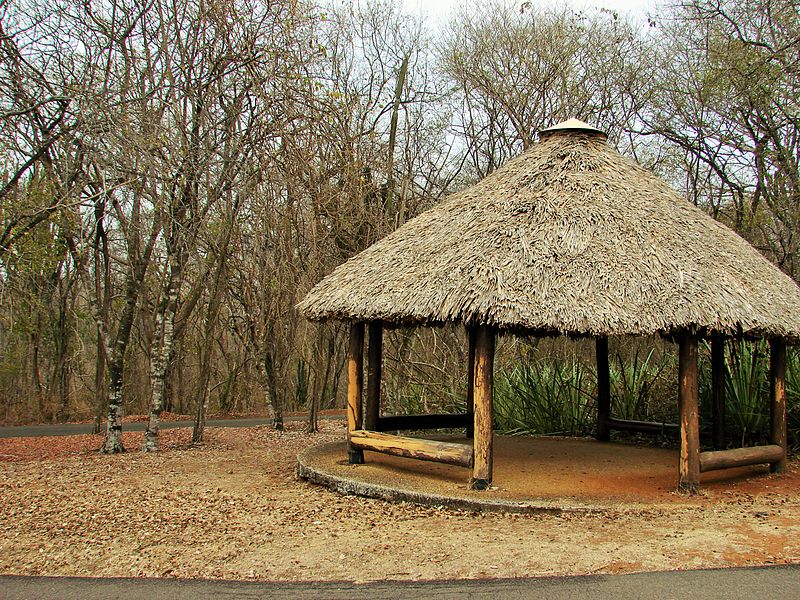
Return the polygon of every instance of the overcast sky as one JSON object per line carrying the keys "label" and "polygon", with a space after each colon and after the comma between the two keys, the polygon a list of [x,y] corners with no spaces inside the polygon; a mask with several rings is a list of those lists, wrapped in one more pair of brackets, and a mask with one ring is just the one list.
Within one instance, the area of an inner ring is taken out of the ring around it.
{"label": "overcast sky", "polygon": [[[628,14],[633,17],[643,18],[657,6],[664,2],[661,0],[563,0],[577,8],[593,7],[602,8],[608,8],[624,14]],[[416,12],[428,16],[434,21],[446,21],[453,10],[465,4],[465,0],[402,0],[409,11]],[[531,0],[531,4],[553,4],[558,5],[562,2],[547,3]],[[514,0],[514,4],[520,4],[522,0]]]}

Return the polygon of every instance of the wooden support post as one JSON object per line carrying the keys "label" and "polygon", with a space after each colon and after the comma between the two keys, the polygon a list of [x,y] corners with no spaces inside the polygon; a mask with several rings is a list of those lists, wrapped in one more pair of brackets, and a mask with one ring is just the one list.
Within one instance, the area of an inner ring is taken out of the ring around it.
{"label": "wooden support post", "polygon": [[698,408],[698,385],[697,336],[688,332],[684,332],[680,335],[679,350],[679,405],[681,432],[681,441],[679,465],[679,490],[693,494],[697,492],[700,471],[699,466],[699,431]]}
{"label": "wooden support post", "polygon": [[771,443],[783,448],[783,456],[778,460],[770,463],[770,472],[775,473],[783,473],[786,469],[787,432],[786,413],[786,390],[785,386],[786,362],[785,342],[780,339],[771,339],[770,344],[770,390],[771,424]]}
{"label": "wooden support post", "polygon": [[474,388],[474,434],[473,441],[474,459],[473,476],[470,483],[472,489],[481,490],[487,489],[492,484],[493,450],[493,367],[495,344],[495,331],[491,327],[482,325],[477,327],[475,343]]}
{"label": "wooden support post", "polygon": [[354,322],[351,324],[347,358],[348,370],[348,392],[347,396],[348,456],[350,464],[362,464],[364,459],[362,450],[352,447],[350,440],[351,433],[362,428],[362,402],[363,380],[363,356],[364,326],[363,322]]}
{"label": "wooden support post", "polygon": [[466,428],[466,436],[470,438],[474,437],[474,394],[475,372],[475,352],[476,328],[471,326],[467,326],[468,338],[468,350],[467,369],[468,373],[466,405],[466,413],[468,417],[468,424]]}
{"label": "wooden support post", "polygon": [[596,439],[599,441],[610,441],[610,436],[609,420],[611,417],[610,380],[608,349],[608,338],[605,336],[598,336],[596,340],[597,390],[597,412]]}
{"label": "wooden support post", "polygon": [[370,322],[368,326],[368,346],[367,371],[368,375],[367,384],[366,404],[364,416],[364,429],[373,431],[377,430],[380,413],[380,403],[382,368],[382,340],[383,328],[381,322]]}
{"label": "wooden support post", "polygon": [[711,335],[711,390],[712,412],[712,437],[714,449],[721,450],[726,446],[725,436],[725,397],[724,393],[725,385],[725,340],[723,334],[715,333]]}

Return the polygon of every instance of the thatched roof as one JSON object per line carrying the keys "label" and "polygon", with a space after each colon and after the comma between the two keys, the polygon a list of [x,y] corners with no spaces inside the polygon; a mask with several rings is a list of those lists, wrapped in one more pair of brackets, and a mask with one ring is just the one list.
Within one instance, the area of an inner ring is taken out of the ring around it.
{"label": "thatched roof", "polygon": [[734,232],[676,194],[665,182],[606,144],[606,134],[573,120],[541,133],[540,142],[475,185],[450,196],[337,268],[310,291],[298,307],[309,319],[378,320],[397,324],[484,323],[511,330],[580,335],[673,333],[684,328],[800,341],[800,287]]}

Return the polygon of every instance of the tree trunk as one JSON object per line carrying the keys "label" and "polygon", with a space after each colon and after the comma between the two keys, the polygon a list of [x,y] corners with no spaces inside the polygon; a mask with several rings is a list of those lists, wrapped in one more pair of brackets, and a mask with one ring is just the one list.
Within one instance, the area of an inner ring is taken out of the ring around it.
{"label": "tree trunk", "polygon": [[307,433],[318,433],[318,412],[319,406],[318,383],[319,378],[318,373],[315,373],[313,383],[311,387],[311,392],[310,397],[307,401],[307,405],[309,409],[309,418],[306,430]]}
{"label": "tree trunk", "polygon": [[192,435],[192,442],[195,443],[204,441],[204,433],[210,398],[210,381],[211,363],[213,359],[213,343],[208,339],[208,335],[213,335],[213,325],[207,333],[205,344],[206,348],[202,353],[201,359],[200,378],[197,395],[198,403]]}
{"label": "tree trunk", "polygon": [[69,416],[69,401],[71,393],[70,389],[71,371],[71,363],[70,358],[66,355],[68,352],[68,348],[63,348],[64,355],[59,357],[59,399],[57,415],[58,422],[62,423],[66,422]]}
{"label": "tree trunk", "polygon": [[176,372],[176,365],[175,360],[176,350],[175,345],[177,341],[177,335],[173,332],[173,343],[170,355],[168,358],[164,378],[164,389],[162,393],[162,399],[161,406],[162,412],[175,412],[173,401],[175,396],[174,391]]}
{"label": "tree trunk", "polygon": [[203,390],[198,402],[192,434],[192,442],[195,443],[203,441],[207,410],[208,409],[209,391],[207,385]]}
{"label": "tree trunk", "polygon": [[[316,361],[315,359],[314,378],[311,393],[311,399],[309,416],[308,433],[314,433],[318,432],[318,414],[323,395],[328,386],[335,354],[335,336],[329,335],[326,328],[322,328],[319,336],[314,344]],[[323,344],[327,340],[327,352],[321,352],[319,347],[320,343],[320,336]],[[324,368],[320,370],[320,361],[324,361]],[[322,375],[320,378],[320,371],[322,371]]]}
{"label": "tree trunk", "polygon": [[40,353],[40,336],[39,332],[41,316],[37,316],[37,322],[36,329],[30,334],[32,347],[31,368],[31,373],[37,400],[38,413],[39,419],[43,421],[46,420],[46,414],[45,395],[41,380],[39,355]]}
{"label": "tree trunk", "polygon": [[69,355],[70,351],[70,329],[68,305],[69,290],[71,286],[68,280],[66,284],[67,290],[59,289],[59,307],[56,356],[56,369],[55,378],[58,382],[58,407],[56,413],[57,422],[65,422],[67,418],[70,393],[70,380],[71,372]]}
{"label": "tree trunk", "polygon": [[210,395],[209,384],[215,345],[213,341],[221,302],[221,286],[222,276],[225,270],[225,261],[224,256],[220,256],[218,264],[213,280],[208,304],[204,321],[205,325],[204,345],[201,354],[200,385],[198,397],[200,397],[193,433],[192,442],[199,442],[203,440],[204,430]]}
{"label": "tree trunk", "polygon": [[125,451],[122,441],[122,427],[123,393],[122,386],[124,370],[122,357],[120,357],[109,365],[109,398],[106,433],[103,444],[100,451],[105,454],[112,454],[121,453]]}
{"label": "tree trunk", "polygon": [[397,226],[394,222],[395,216],[394,197],[394,179],[393,175],[394,165],[394,155],[397,131],[399,111],[409,63],[409,55],[405,54],[401,63],[396,81],[392,112],[391,116],[388,155],[386,193],[385,206],[387,216],[393,228]]}
{"label": "tree trunk", "polygon": [[174,323],[180,286],[181,276],[183,269],[183,252],[172,258],[170,266],[170,274],[163,299],[155,316],[156,324],[156,337],[151,360],[151,396],[148,425],[146,430],[142,449],[146,452],[153,452],[158,450],[158,436],[165,389],[165,378],[172,351],[174,336]]}
{"label": "tree trunk", "polygon": [[282,402],[278,395],[278,391],[272,358],[269,352],[262,352],[263,361],[256,361],[256,369],[267,401],[268,417],[272,421],[272,425],[275,430],[282,431],[284,427],[282,409]]}
{"label": "tree trunk", "polygon": [[[108,242],[103,224],[103,216],[105,212],[105,203],[101,196],[95,207],[96,230],[93,248],[95,301],[97,306],[97,315],[99,322],[108,323],[112,300]],[[107,364],[110,359],[107,353],[107,341],[104,336],[102,330],[98,328],[96,339],[95,381],[95,408],[94,433],[98,435],[101,431],[102,416],[106,409],[107,396],[106,371]]]}
{"label": "tree trunk", "polygon": [[171,378],[169,387],[177,402],[172,404],[175,411],[179,414],[185,414],[186,410],[186,405],[184,401],[187,396],[187,386],[184,375],[183,363],[181,358],[184,354],[183,346],[176,351],[175,362],[170,366],[173,377]]}
{"label": "tree trunk", "polygon": [[211,360],[213,352],[213,344],[207,335],[204,344],[205,348],[201,353],[200,375],[197,393],[198,402],[192,436],[192,443],[202,442],[204,438],[204,432],[210,397],[210,378]]}
{"label": "tree trunk", "polygon": [[97,338],[97,350],[95,364],[95,413],[93,434],[98,434],[101,430],[102,415],[106,409],[106,397],[105,390],[107,389],[105,380],[106,374],[106,359],[104,355],[104,346],[103,346],[101,337],[98,333]]}
{"label": "tree trunk", "polygon": [[[109,391],[108,418],[105,439],[101,449],[101,453],[120,453],[125,451],[122,442],[123,386],[125,367],[124,359],[129,341],[140,289],[144,274],[144,269],[140,269],[136,277],[130,276],[126,292],[126,300],[120,320],[119,327],[113,347],[107,352],[110,356],[109,373],[110,382]],[[104,324],[98,323],[100,331],[105,331]]]}
{"label": "tree trunk", "polygon": [[[134,252],[139,246],[137,226],[131,226],[128,245],[130,266],[126,278],[125,297],[115,338],[111,344],[107,320],[108,316],[103,309],[106,301],[111,302],[107,292],[103,300],[95,295],[89,301],[100,341],[107,359],[110,380],[109,391],[108,419],[105,438],[100,450],[104,453],[116,453],[123,452],[121,415],[123,404],[123,386],[125,367],[124,359],[130,339],[135,314],[142,285],[160,229],[160,223],[155,221],[150,232],[148,241],[142,253]],[[75,264],[85,270],[85,259],[79,254],[74,238],[67,238],[67,243]],[[104,261],[108,263],[108,248],[103,247]]]}

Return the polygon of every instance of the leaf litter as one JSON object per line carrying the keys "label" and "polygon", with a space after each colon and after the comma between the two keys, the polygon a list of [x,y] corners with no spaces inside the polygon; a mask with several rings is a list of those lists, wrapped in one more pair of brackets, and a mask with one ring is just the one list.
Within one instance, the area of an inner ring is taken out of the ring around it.
{"label": "leaf litter", "polygon": [[800,501],[797,462],[790,463],[792,475],[783,486],[777,478],[764,493],[731,492],[713,501],[698,501],[689,506],[668,504],[630,511],[624,504],[602,514],[514,515],[469,512],[346,496],[294,479],[295,455],[310,445],[343,438],[343,423],[323,420],[319,434],[304,433],[302,423],[287,423],[287,431],[276,432],[267,427],[206,429],[207,442],[192,445],[190,429],[163,430],[160,435],[161,450],[153,455],[138,451],[143,434],[126,431],[123,441],[130,452],[112,457],[98,454],[101,436],[0,439],[0,573],[30,575],[168,577],[279,580],[283,581],[483,578],[623,572],[798,562],[800,558]]}

